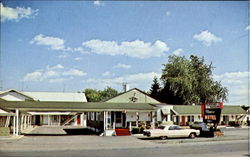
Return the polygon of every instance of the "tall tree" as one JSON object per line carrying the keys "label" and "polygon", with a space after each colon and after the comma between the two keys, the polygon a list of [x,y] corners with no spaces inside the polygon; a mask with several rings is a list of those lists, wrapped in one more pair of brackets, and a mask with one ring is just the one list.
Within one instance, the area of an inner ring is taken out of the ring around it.
{"label": "tall tree", "polygon": [[150,94],[151,97],[156,99],[157,100],[161,99],[160,98],[159,95],[160,97],[160,92],[159,94],[161,87],[160,89],[160,84],[157,77],[155,76],[153,80],[153,84],[151,85]]}
{"label": "tall tree", "polygon": [[104,101],[109,98],[111,98],[117,95],[118,93],[118,91],[110,87],[108,87],[103,90],[90,89],[90,88],[85,89],[84,92],[87,98],[88,102],[99,102]]}
{"label": "tall tree", "polygon": [[118,95],[118,91],[110,87],[105,88],[103,91],[100,91],[101,99],[103,101],[104,101],[117,95]]}
{"label": "tall tree", "polygon": [[197,104],[207,102],[226,101],[228,92],[226,87],[222,87],[221,83],[213,80],[212,76],[212,72],[213,68],[211,63],[208,65],[204,63],[204,58],[200,58],[196,56],[191,55],[189,60],[183,57],[172,55],[174,56],[169,56],[169,60],[168,63],[163,65],[164,67],[162,73],[161,80],[164,85],[160,93],[162,102],[170,103],[175,104],[190,104],[194,103]]}

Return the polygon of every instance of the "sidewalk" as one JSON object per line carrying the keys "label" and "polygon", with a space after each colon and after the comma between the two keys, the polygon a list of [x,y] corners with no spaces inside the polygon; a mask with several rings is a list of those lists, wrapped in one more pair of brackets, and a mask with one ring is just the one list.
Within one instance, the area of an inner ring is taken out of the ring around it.
{"label": "sidewalk", "polygon": [[21,135],[15,136],[11,133],[11,135],[9,136],[0,136],[0,140],[14,140],[19,139],[25,136],[22,134],[26,134],[31,132],[37,128],[37,126],[33,126],[35,127],[30,127],[26,129],[21,132]]}

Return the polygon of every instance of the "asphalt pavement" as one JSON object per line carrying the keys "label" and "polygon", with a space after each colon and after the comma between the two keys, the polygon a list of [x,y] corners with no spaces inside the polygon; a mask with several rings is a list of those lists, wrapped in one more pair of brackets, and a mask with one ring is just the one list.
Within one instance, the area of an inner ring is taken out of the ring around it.
{"label": "asphalt pavement", "polygon": [[0,156],[67,156],[118,156],[141,156],[145,157],[150,156],[171,156],[175,157],[182,156],[186,157],[197,156],[207,157],[210,156],[235,157],[242,156],[249,156],[249,129],[236,128],[228,129],[226,128],[222,129],[224,136],[212,138],[204,138],[200,137],[193,139],[186,138],[176,139],[171,139],[163,140],[146,138],[142,136],[136,136],[104,137],[93,135],[66,135],[62,127],[39,127],[32,131],[33,135],[25,136],[21,138],[8,140],[0,138]]}

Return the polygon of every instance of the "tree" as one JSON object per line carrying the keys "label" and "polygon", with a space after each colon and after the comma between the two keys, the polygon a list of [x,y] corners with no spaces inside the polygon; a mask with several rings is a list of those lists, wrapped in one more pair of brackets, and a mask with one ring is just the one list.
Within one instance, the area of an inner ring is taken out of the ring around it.
{"label": "tree", "polygon": [[212,67],[212,63],[208,65],[204,63],[204,58],[200,58],[196,56],[191,55],[189,60],[183,57],[172,55],[174,56],[169,56],[169,60],[168,63],[163,65],[164,67],[162,71],[161,81],[163,82],[163,87],[160,91],[160,101],[167,103],[176,104],[191,104],[193,103],[198,104],[206,102],[226,101],[228,92],[226,87],[222,87],[221,83],[213,80],[212,75],[212,71],[214,67]]}
{"label": "tree", "polygon": [[101,101],[101,97],[99,91],[95,89],[92,89],[88,88],[84,90],[84,92],[86,96],[88,102],[100,102]]}
{"label": "tree", "polygon": [[109,98],[116,96],[118,93],[119,92],[114,89],[110,87],[108,87],[103,90],[104,91],[100,90],[92,89],[88,88],[84,90],[85,95],[86,95],[88,102],[98,102],[107,100]]}
{"label": "tree", "polygon": [[103,101],[104,101],[117,95],[118,95],[118,91],[110,87],[105,88],[103,91],[100,91],[101,99]]}
{"label": "tree", "polygon": [[161,95],[159,94],[161,87],[160,89],[160,84],[157,77],[154,77],[153,81],[153,85],[152,83],[150,91],[150,96],[155,99],[158,100],[161,98],[159,96]]}

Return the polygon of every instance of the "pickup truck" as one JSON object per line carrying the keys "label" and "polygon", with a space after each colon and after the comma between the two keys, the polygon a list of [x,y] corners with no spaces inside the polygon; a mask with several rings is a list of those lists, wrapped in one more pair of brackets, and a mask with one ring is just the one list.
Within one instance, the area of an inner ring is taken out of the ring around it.
{"label": "pickup truck", "polygon": [[186,137],[195,138],[195,137],[200,135],[200,131],[199,130],[191,129],[184,129],[177,125],[162,125],[155,129],[144,130],[143,135],[149,137],[160,137],[162,139],[171,138],[182,137]]}

